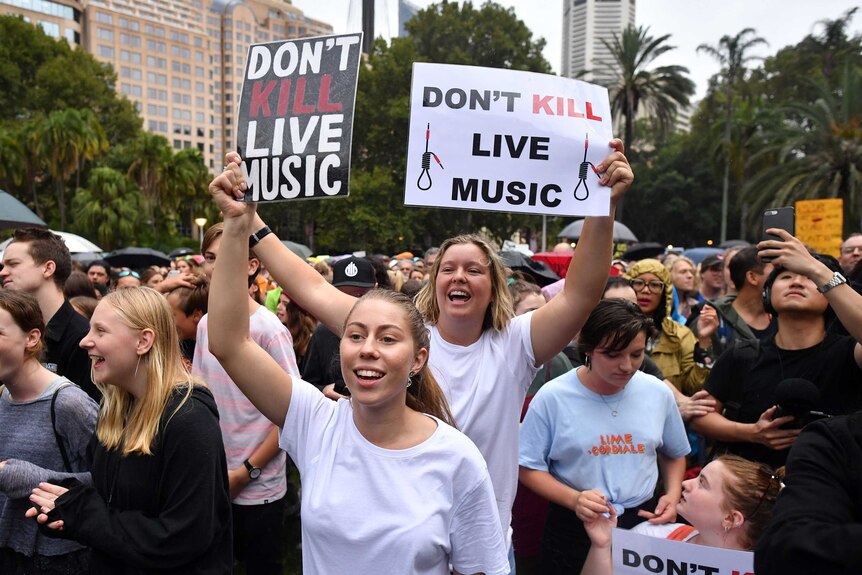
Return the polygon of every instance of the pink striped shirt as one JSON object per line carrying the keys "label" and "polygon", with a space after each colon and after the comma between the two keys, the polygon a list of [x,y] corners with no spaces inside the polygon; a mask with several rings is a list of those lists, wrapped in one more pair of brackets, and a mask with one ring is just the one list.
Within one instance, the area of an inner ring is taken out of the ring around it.
{"label": "pink striped shirt", "polygon": [[[249,458],[264,440],[273,427],[272,423],[264,417],[244,395],[229,377],[217,360],[208,350],[208,315],[204,315],[198,325],[192,373],[206,382],[213,394],[219,410],[219,418],[229,470],[242,466],[245,459]],[[250,336],[259,346],[270,354],[284,370],[294,376],[300,377],[290,334],[273,313],[261,305],[250,317]],[[286,494],[285,460],[286,456],[282,450],[262,470],[261,476],[248,484],[232,502],[239,505],[257,505],[280,499]]]}

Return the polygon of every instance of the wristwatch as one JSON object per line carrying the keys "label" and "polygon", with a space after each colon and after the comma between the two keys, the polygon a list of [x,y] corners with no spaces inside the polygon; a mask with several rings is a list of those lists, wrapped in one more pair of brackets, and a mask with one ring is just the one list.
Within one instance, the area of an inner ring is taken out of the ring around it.
{"label": "wristwatch", "polygon": [[818,291],[823,294],[824,294],[831,290],[839,285],[847,283],[846,278],[842,274],[838,272],[834,272],[833,276],[827,283],[822,286],[818,287]]}
{"label": "wristwatch", "polygon": [[259,478],[261,474],[262,470],[260,468],[254,467],[247,458],[243,463],[247,470],[248,470],[249,476],[251,480],[255,480]]}

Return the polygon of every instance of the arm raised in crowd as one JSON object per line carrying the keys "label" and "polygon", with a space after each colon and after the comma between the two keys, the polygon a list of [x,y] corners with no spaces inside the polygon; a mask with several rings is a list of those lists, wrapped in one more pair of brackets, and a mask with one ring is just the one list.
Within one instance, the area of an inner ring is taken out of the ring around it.
{"label": "arm raised in crowd", "polygon": [[[269,234],[258,242],[254,249],[255,253],[288,297],[319,320],[334,333],[340,336],[343,329],[343,324],[356,300],[332,286],[315,270],[281,243],[275,234]],[[239,186],[213,188],[211,184],[210,189],[220,206],[227,200],[234,203],[236,198],[242,198],[243,192]],[[241,158],[235,151],[226,155],[226,164],[233,167],[234,182],[240,182],[242,178],[239,166]],[[266,225],[256,212],[249,233],[255,233]]]}
{"label": "arm raised in crowd", "polygon": [[224,216],[224,231],[217,264],[214,268],[209,297],[209,349],[222,365],[229,376],[260,412],[279,427],[283,425],[290,402],[292,387],[292,378],[279,364],[250,337],[248,307],[245,303],[248,297],[247,285],[248,239],[252,229],[256,206],[235,201],[233,192],[241,192],[244,185],[238,165],[232,161],[221,175],[216,177],[208,188]]}
{"label": "arm raised in crowd", "polygon": [[563,291],[533,314],[531,322],[531,336],[536,366],[544,364],[565,348],[581,328],[592,310],[600,299],[608,276],[613,250],[613,229],[615,208],[635,178],[624,154],[624,147],[621,140],[615,139],[609,143],[614,150],[596,168],[602,175],[601,184],[611,188],[611,210],[608,217],[586,217],[581,237],[569,266]]}

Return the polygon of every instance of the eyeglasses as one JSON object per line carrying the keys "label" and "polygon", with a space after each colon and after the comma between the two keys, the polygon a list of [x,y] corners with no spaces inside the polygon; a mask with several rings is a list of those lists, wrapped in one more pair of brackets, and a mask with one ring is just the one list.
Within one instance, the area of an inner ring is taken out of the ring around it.
{"label": "eyeglasses", "polygon": [[126,277],[131,275],[133,277],[140,280],[140,276],[137,271],[128,270],[124,270],[120,272],[119,271],[118,278],[121,278]]}
{"label": "eyeglasses", "polygon": [[641,292],[646,287],[648,287],[650,292],[655,294],[659,294],[664,290],[665,285],[662,281],[654,280],[647,282],[641,279],[633,279],[629,283],[636,292]]}

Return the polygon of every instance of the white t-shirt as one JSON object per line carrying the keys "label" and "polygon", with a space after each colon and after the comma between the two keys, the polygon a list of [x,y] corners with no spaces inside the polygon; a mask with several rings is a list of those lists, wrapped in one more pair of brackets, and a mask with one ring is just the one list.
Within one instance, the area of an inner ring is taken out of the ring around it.
{"label": "white t-shirt", "polygon": [[521,412],[528,388],[538,370],[533,353],[530,328],[532,312],[512,318],[506,329],[501,332],[490,329],[483,332],[479,340],[466,347],[446,342],[440,335],[436,326],[429,326],[431,337],[429,365],[449,403],[457,427],[472,440],[479,449],[487,463],[497,502],[503,532],[508,534],[511,518],[511,511],[517,489],[518,467],[519,426]]}
{"label": "white t-shirt", "polygon": [[367,441],[356,428],[349,400],[330,401],[311,385],[295,377],[290,406],[280,438],[280,446],[288,452],[302,475],[302,512],[303,574],[354,575],[361,573],[448,575],[451,567],[462,573],[509,574],[507,551],[498,519],[490,478],[480,453],[464,434],[438,420],[435,432],[419,445],[403,450],[385,450]]}

